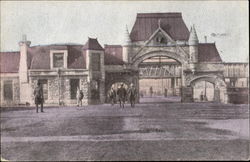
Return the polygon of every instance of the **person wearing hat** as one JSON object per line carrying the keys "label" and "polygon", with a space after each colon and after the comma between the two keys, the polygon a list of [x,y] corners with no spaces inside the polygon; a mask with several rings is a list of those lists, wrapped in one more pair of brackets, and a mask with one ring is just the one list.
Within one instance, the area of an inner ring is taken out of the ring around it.
{"label": "person wearing hat", "polygon": [[109,90],[108,96],[112,106],[116,103],[116,92],[113,86],[112,85],[110,92]]}
{"label": "person wearing hat", "polygon": [[43,96],[43,89],[41,84],[38,80],[36,88],[34,90],[34,94],[36,107],[36,111],[38,114],[38,109],[39,109],[38,107],[40,103],[41,106],[41,112],[45,112],[43,110],[44,97]]}
{"label": "person wearing hat", "polygon": [[134,108],[135,104],[136,96],[137,94],[135,86],[131,83],[130,87],[128,91],[128,98],[132,108],[133,106]]}
{"label": "person wearing hat", "polygon": [[120,107],[124,108],[124,106],[126,98],[126,94],[127,94],[126,90],[123,85],[124,84],[121,84],[117,91],[118,98],[120,105]]}

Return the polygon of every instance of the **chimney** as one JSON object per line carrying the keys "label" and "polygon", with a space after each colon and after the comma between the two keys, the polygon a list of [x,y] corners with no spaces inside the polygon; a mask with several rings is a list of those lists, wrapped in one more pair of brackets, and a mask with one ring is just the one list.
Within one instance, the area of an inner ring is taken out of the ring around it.
{"label": "chimney", "polygon": [[27,83],[28,81],[28,69],[27,58],[28,49],[31,43],[30,41],[27,41],[27,39],[26,35],[23,35],[22,37],[22,41],[19,42],[20,50],[20,57],[19,70],[19,74],[20,82],[23,83]]}
{"label": "chimney", "polygon": [[207,36],[204,36],[205,42],[206,44],[207,42]]}

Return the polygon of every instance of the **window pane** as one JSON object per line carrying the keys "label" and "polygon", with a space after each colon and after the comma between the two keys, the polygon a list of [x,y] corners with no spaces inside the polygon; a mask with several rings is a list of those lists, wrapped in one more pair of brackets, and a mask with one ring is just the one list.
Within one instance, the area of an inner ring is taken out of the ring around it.
{"label": "window pane", "polygon": [[100,71],[100,54],[98,53],[92,53],[92,67],[93,71]]}
{"label": "window pane", "polygon": [[7,100],[13,100],[13,90],[12,81],[10,80],[6,80],[8,81],[4,81],[4,85],[3,89],[4,93],[4,99]]}
{"label": "window pane", "polygon": [[56,67],[60,68],[58,67],[63,67],[64,63],[64,57],[63,59],[64,53],[54,53],[53,56],[53,63],[54,67],[58,68]]}

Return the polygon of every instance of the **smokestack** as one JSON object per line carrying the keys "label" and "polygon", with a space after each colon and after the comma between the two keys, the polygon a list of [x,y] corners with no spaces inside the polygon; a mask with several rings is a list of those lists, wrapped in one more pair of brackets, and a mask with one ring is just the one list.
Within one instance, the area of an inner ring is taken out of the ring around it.
{"label": "smokestack", "polygon": [[207,36],[204,36],[205,42],[206,44],[207,42]]}

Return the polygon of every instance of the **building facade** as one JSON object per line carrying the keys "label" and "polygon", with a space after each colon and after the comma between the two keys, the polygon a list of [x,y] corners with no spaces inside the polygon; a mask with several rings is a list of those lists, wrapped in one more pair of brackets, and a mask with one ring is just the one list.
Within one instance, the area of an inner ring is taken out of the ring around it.
{"label": "building facade", "polygon": [[[182,18],[181,13],[146,13],[138,14],[134,25],[130,33],[126,28],[124,35],[124,43],[121,45],[107,45],[101,46],[97,39],[89,38],[85,44],[56,44],[36,46],[31,46],[31,42],[27,40],[25,35],[19,43],[20,51],[14,52],[1,52],[1,67],[0,71],[1,79],[1,105],[17,105],[34,104],[34,100],[33,91],[38,81],[42,83],[44,92],[45,104],[54,105],[71,105],[76,104],[76,93],[77,87],[83,90],[84,94],[83,104],[100,104],[106,102],[106,94],[113,85],[117,83],[124,83],[128,86],[132,83],[136,86],[139,93],[150,81],[146,79],[165,79],[161,89],[167,89],[169,94],[181,96],[181,102],[194,102],[195,83],[203,81],[212,83],[214,100],[216,102],[228,103],[230,98],[228,91],[229,87],[236,87],[238,83],[244,87],[248,87],[248,72],[249,65],[246,63],[226,63],[222,61],[220,56],[214,43],[200,43],[194,26],[193,25],[189,31]],[[233,71],[237,70],[242,67],[244,71],[243,73],[241,69],[239,75],[232,76]],[[152,61],[157,58],[159,63]]]}

